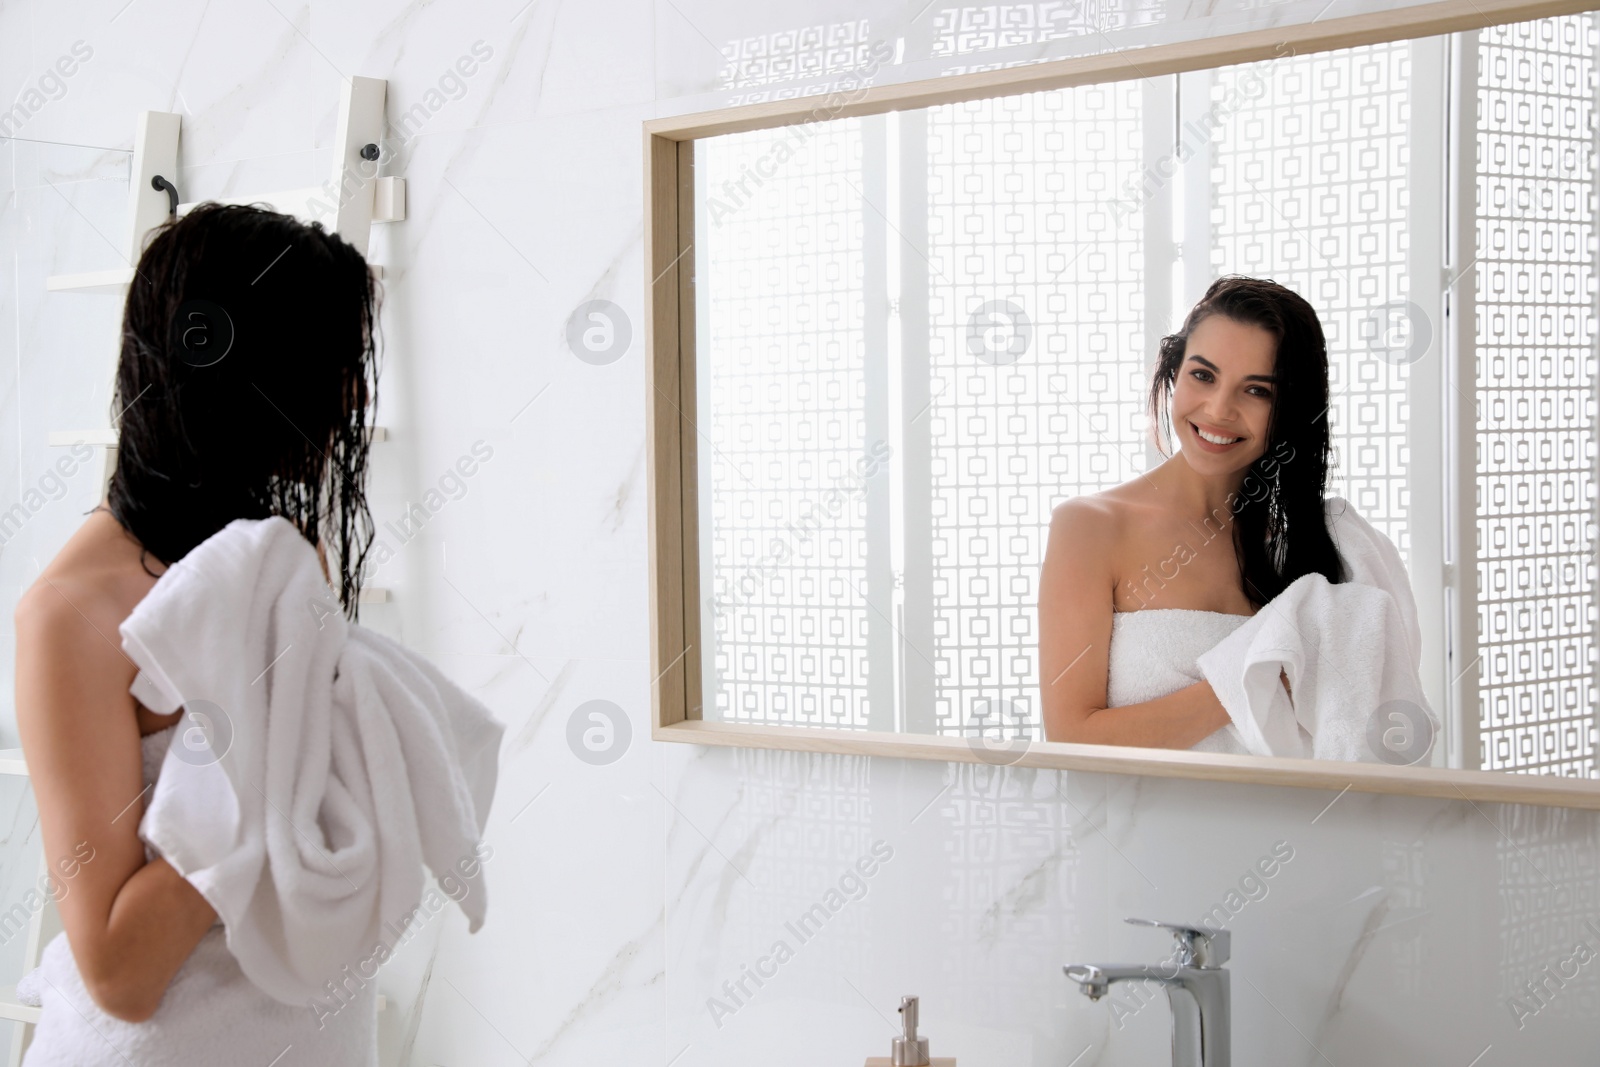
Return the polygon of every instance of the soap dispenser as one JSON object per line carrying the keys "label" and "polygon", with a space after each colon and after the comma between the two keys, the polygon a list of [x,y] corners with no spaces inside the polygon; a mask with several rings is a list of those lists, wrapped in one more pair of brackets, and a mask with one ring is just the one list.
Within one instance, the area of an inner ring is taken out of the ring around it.
{"label": "soap dispenser", "polygon": [[928,1058],[928,1037],[918,1037],[918,998],[914,996],[904,996],[899,1011],[902,1016],[902,1036],[893,1039],[890,1058],[872,1057],[867,1059],[864,1067],[957,1067],[955,1058]]}

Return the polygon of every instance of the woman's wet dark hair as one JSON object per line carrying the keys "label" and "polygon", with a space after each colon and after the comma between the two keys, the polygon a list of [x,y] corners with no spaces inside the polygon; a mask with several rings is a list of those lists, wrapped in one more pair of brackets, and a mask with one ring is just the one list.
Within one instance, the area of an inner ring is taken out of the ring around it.
{"label": "woman's wet dark hair", "polygon": [[1346,571],[1329,532],[1324,503],[1330,455],[1328,361],[1325,336],[1315,311],[1304,298],[1274,281],[1229,274],[1214,281],[1175,334],[1162,338],[1149,396],[1150,413],[1157,426],[1159,448],[1169,456],[1172,437],[1170,399],[1190,333],[1212,314],[1267,330],[1276,340],[1273,373],[1276,379],[1266,449],[1247,472],[1233,507],[1233,539],[1243,592],[1253,605],[1262,607],[1296,579],[1317,572],[1335,585],[1347,579]]}
{"label": "woman's wet dark hair", "polygon": [[170,566],[234,519],[287,518],[315,545],[329,538],[328,563],[346,615],[355,620],[364,565],[375,531],[365,494],[370,435],[366,413],[376,402],[375,283],[363,255],[337,235],[261,207],[204,203],[155,231],[137,265],[125,308],[111,417],[118,431],[116,466],[107,492],[110,511],[151,556]]}

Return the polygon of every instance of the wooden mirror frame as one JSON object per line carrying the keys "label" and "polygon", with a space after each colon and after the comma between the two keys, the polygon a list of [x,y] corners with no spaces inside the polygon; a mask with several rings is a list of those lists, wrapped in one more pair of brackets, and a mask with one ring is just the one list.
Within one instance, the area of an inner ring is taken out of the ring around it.
{"label": "wooden mirror frame", "polygon": [[[694,142],[700,138],[814,122],[824,109],[829,120],[1241,64],[1283,56],[1440,35],[1599,9],[1598,0],[1446,0],[1407,8],[978,72],[875,86],[849,94],[831,93],[650,120],[644,123],[646,414],[648,458],[652,703],[652,738],[665,741],[1187,778],[1310,788],[1600,809],[1600,781],[1511,772],[1394,766],[1068,743],[1020,741],[999,750],[962,737],[791,726],[767,726],[703,721],[690,713],[701,706],[700,635],[698,543],[694,272],[685,260],[694,246]],[[1470,266],[1456,283],[1475,284]]]}

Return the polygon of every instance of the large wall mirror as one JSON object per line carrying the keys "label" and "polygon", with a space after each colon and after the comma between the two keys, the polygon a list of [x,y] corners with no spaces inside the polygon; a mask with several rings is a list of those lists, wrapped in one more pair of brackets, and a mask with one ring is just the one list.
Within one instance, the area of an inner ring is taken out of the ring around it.
{"label": "large wall mirror", "polygon": [[[867,83],[892,46],[866,48],[858,83],[826,95],[648,123],[653,592],[659,738],[1221,778],[1600,807],[1597,292],[1600,288],[1600,15],[1579,4],[1445,4],[874,89]],[[1193,704],[1160,700],[1205,678],[1232,719],[1197,740]],[[1306,547],[1317,522],[1343,562],[1343,580],[1269,581],[1328,567]],[[1235,527],[1260,541],[1274,528],[1294,562],[1235,549]],[[1097,732],[1085,724],[1140,703],[1147,726]],[[1249,309],[1306,310],[1282,340]],[[1209,291],[1225,310],[1186,320]],[[1226,509],[1212,495],[1237,474]],[[1327,367],[1306,355],[1319,332]],[[1263,297],[1262,281],[1296,297]]]}

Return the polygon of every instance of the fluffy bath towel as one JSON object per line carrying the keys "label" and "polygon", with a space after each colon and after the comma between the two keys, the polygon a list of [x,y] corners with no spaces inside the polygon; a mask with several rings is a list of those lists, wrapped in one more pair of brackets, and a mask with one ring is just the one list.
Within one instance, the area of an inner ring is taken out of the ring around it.
{"label": "fluffy bath towel", "polygon": [[[1197,665],[1227,710],[1245,749],[1253,754],[1337,760],[1400,763],[1422,762],[1440,726],[1422,691],[1420,676],[1420,632],[1414,600],[1402,562],[1392,543],[1339,498],[1330,498],[1327,509],[1332,536],[1351,573],[1344,583],[1332,584],[1319,574],[1304,575],[1200,657]],[[1286,693],[1278,677],[1285,672],[1294,694]]]}
{"label": "fluffy bath towel", "polygon": [[229,949],[245,975],[275,1000],[303,1007],[346,968],[367,959],[418,914],[424,862],[476,931],[485,919],[486,889],[478,848],[494,791],[503,724],[421,655],[344,618],[323,576],[314,548],[287,519],[274,518],[233,521],[168,569],[120,627],[123,649],[141,669],[133,692],[153,712],[188,711],[167,753],[139,830],[142,839],[187,878],[219,912]]}

